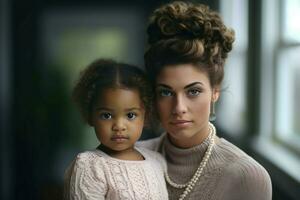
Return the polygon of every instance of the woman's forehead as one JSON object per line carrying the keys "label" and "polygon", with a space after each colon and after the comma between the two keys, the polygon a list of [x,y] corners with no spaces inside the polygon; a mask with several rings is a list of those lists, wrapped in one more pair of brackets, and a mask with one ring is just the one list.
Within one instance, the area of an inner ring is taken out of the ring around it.
{"label": "woman's forehead", "polygon": [[209,85],[209,81],[208,74],[203,70],[201,70],[194,65],[190,64],[182,64],[178,65],[169,65],[164,67],[160,72],[157,77],[156,81],[156,85],[162,84],[167,85],[171,87],[185,87],[190,84],[198,82],[205,86],[205,85]]}

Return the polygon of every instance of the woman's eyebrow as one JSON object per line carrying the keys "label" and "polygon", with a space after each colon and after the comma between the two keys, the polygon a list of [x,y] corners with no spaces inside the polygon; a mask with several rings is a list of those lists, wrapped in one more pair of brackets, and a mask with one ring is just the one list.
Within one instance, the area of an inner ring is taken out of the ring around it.
{"label": "woman's eyebrow", "polygon": [[[199,81],[195,82],[189,84],[184,87],[184,89],[186,89],[193,86],[198,84],[203,86],[204,84],[201,82],[197,82]],[[170,89],[172,89],[172,87],[168,85],[161,83],[160,83],[155,86],[157,87],[164,87]]]}
{"label": "woman's eyebrow", "polygon": [[203,86],[203,83],[201,82],[194,82],[192,83],[187,85],[183,88],[185,89],[196,85],[199,84]]}

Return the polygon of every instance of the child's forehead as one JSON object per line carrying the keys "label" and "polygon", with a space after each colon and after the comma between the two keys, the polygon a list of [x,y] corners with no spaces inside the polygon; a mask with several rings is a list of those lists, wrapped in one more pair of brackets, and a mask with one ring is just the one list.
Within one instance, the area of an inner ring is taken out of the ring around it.
{"label": "child's forehead", "polygon": [[133,93],[138,94],[140,93],[139,89],[134,87],[129,87],[122,85],[111,85],[113,86],[109,86],[98,88],[97,92],[96,90],[97,96],[98,96],[118,95],[119,96],[125,95],[129,93]]}
{"label": "child's forehead", "polygon": [[129,107],[140,107],[142,103],[139,92],[137,89],[126,88],[122,88],[116,87],[118,88],[106,88],[102,90],[101,89],[101,94],[99,94],[97,99],[96,100],[95,104],[100,106],[117,107],[124,107],[122,108]]}

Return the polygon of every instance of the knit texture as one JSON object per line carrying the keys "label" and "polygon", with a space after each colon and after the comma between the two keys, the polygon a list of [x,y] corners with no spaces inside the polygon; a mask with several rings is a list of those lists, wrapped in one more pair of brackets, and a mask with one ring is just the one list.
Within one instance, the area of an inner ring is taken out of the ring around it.
{"label": "knit texture", "polygon": [[103,152],[97,149],[92,151],[88,151],[78,154],[65,173],[65,199],[80,200],[102,200],[106,199],[109,200],[168,200],[168,195],[166,185],[164,178],[163,171],[166,170],[166,163],[160,154],[143,148],[136,148],[144,156],[145,160],[141,161],[132,161],[116,159],[109,156]]}
{"label": "knit texture", "polygon": [[[236,146],[224,139],[216,137],[211,156],[202,174],[191,193],[189,193],[186,199],[193,200],[272,200],[272,189],[270,177],[266,170],[256,161]],[[182,184],[187,182],[191,179],[198,167],[206,151],[209,144],[208,138],[200,145],[187,149],[176,148],[169,140],[165,133],[159,138],[138,142],[137,146],[142,146],[162,153],[166,159],[168,168],[168,173],[170,177],[174,182]],[[172,200],[178,199],[185,189],[176,189],[169,185],[168,184],[169,199]]]}

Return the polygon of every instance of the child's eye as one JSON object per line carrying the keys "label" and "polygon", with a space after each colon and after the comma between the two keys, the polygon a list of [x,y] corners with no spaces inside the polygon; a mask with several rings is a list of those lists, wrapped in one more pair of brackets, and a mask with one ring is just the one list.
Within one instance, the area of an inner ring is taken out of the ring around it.
{"label": "child's eye", "polygon": [[197,89],[190,89],[187,91],[189,97],[190,96],[198,96],[201,92],[201,90]]}
{"label": "child's eye", "polygon": [[100,119],[107,120],[112,118],[112,114],[110,113],[101,113],[100,115]]}
{"label": "child's eye", "polygon": [[136,118],[137,116],[137,114],[133,112],[131,112],[127,114],[127,118],[130,120],[132,120]]}
{"label": "child's eye", "polygon": [[165,89],[161,89],[163,90],[159,90],[158,95],[162,97],[168,97],[173,95],[173,92],[169,90]]}

